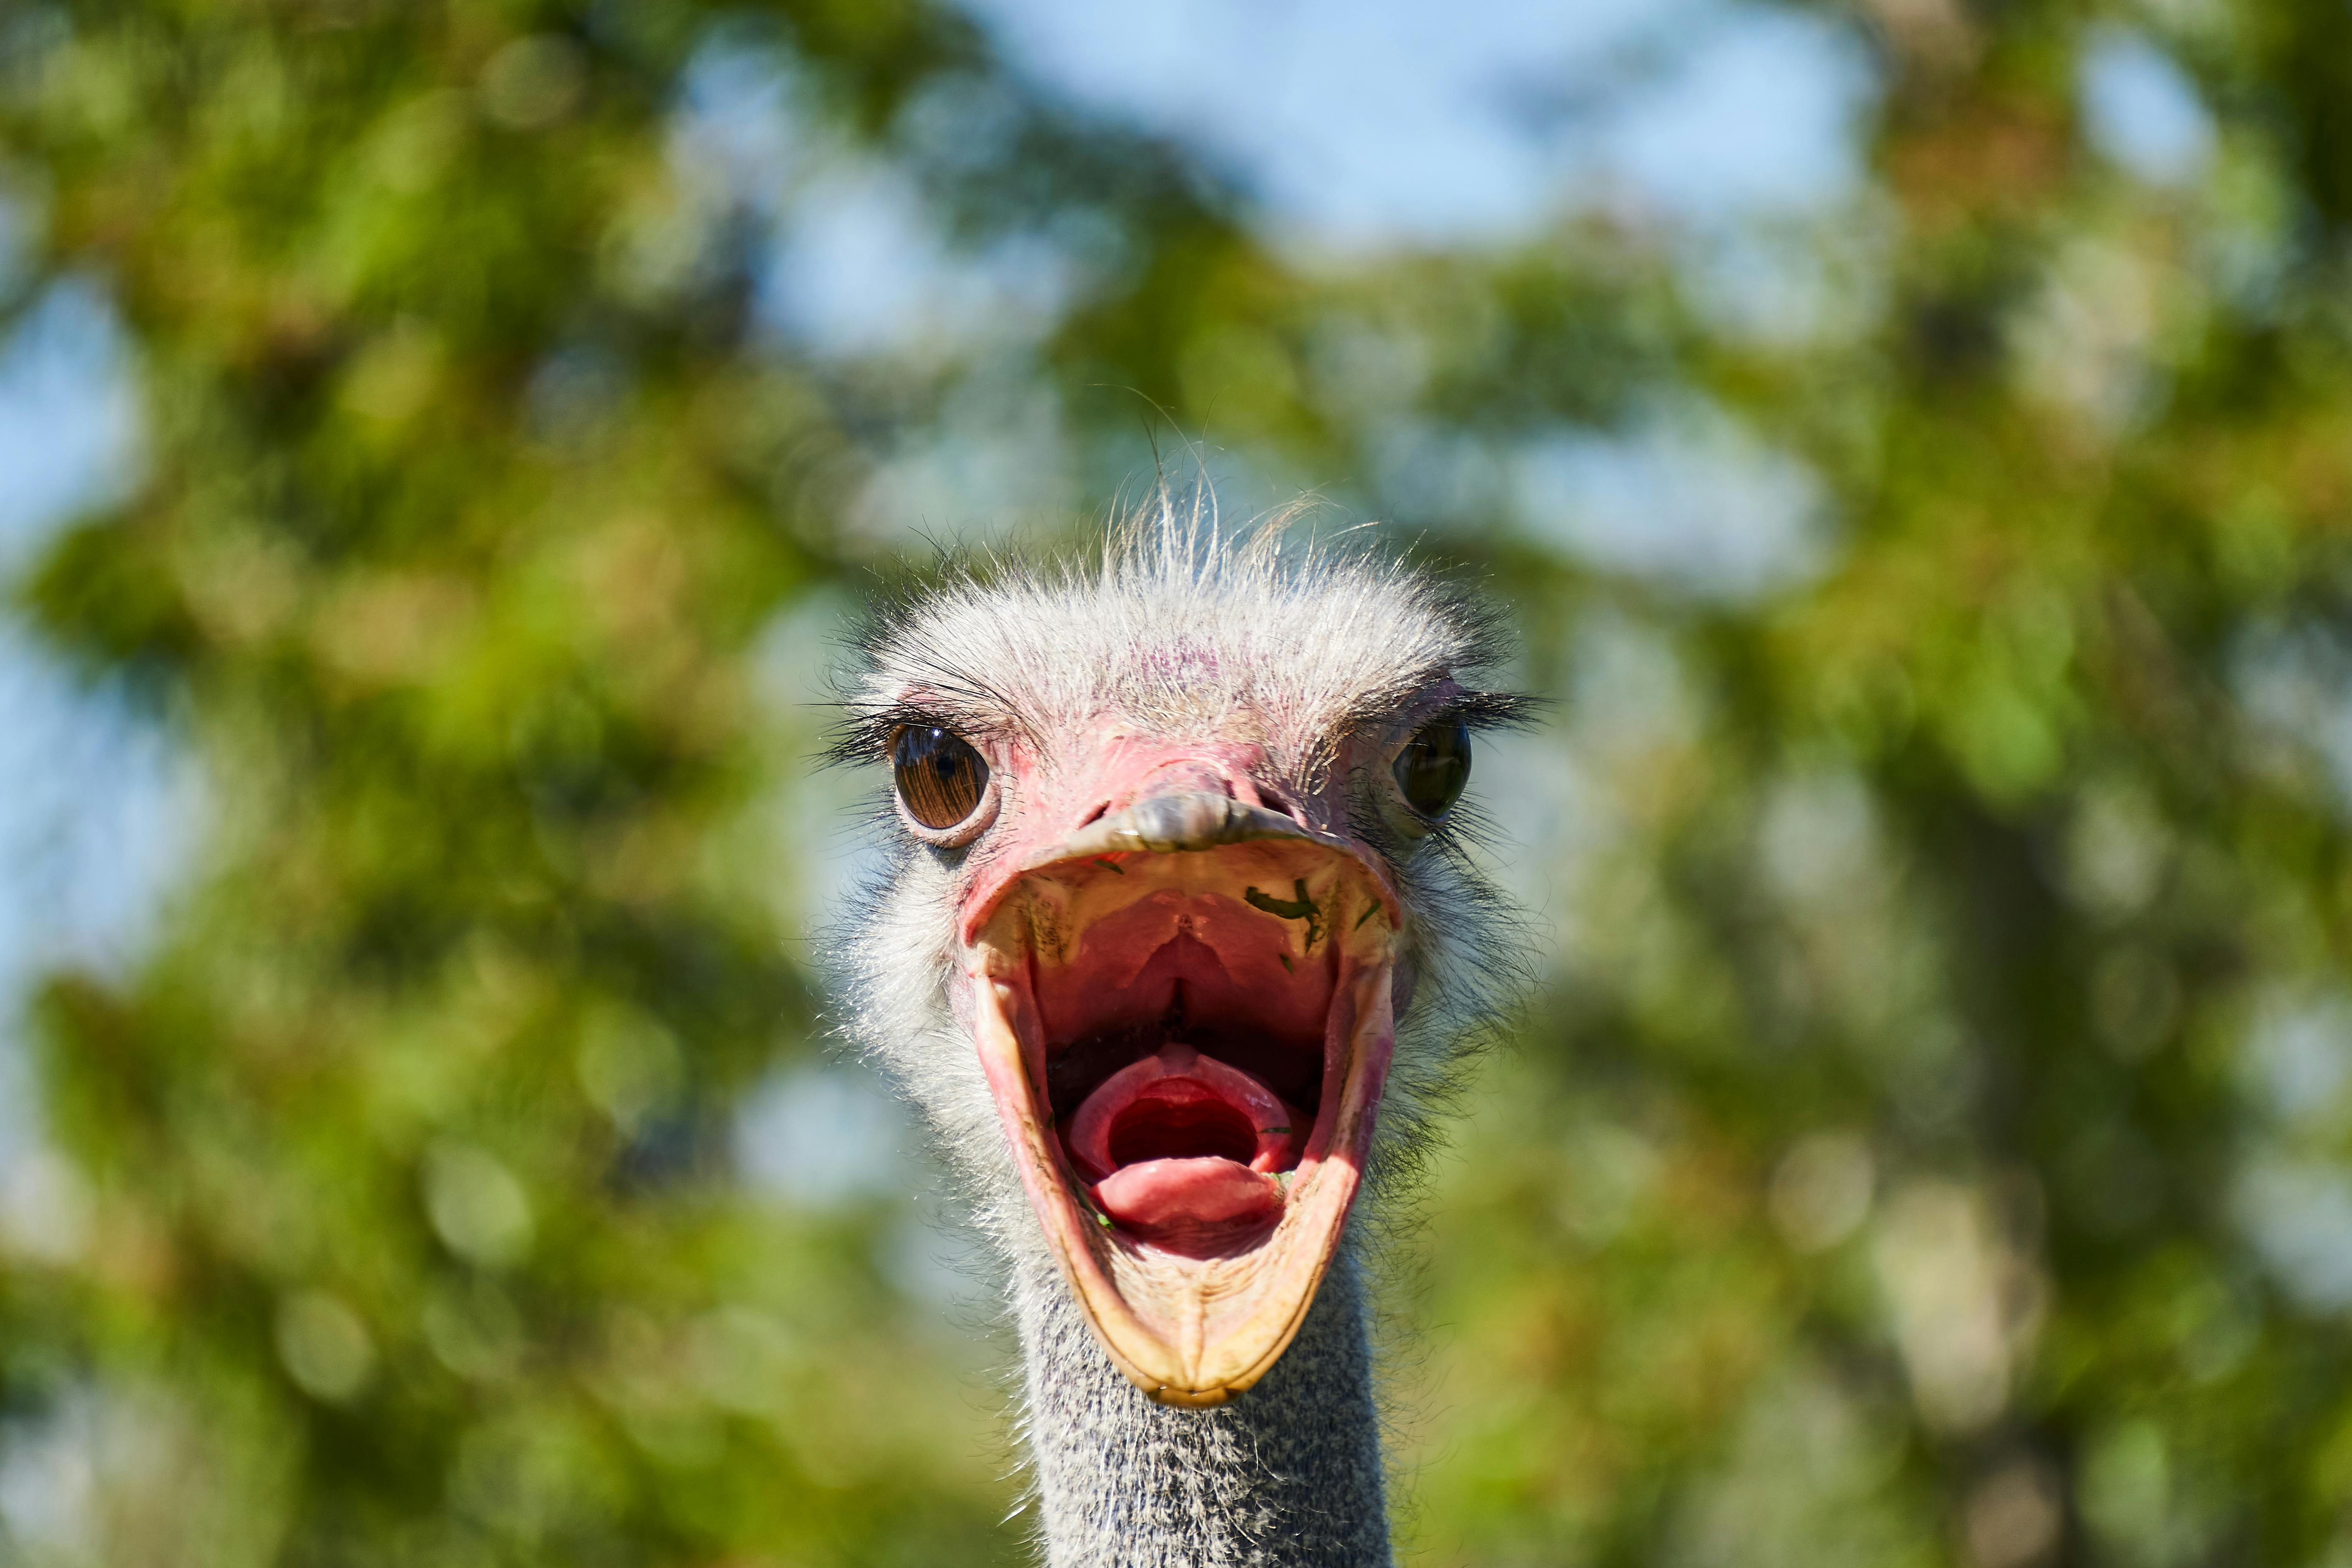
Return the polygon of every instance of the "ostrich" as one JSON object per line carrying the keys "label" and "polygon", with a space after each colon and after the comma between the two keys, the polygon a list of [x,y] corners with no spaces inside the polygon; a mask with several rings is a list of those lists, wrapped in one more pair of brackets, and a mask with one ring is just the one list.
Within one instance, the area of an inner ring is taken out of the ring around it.
{"label": "ostrich", "polygon": [[1481,686],[1509,646],[1496,615],[1430,576],[1371,551],[1286,546],[1280,521],[1237,540],[1164,492],[1086,564],[960,572],[879,614],[845,681],[844,755],[890,768],[893,855],[845,936],[846,1026],[934,1130],[1003,1263],[1022,1356],[1022,1423],[1045,1558],[1056,1568],[1387,1564],[1391,1560],[1366,1311],[1364,1237],[1415,1167],[1463,1052],[1509,992],[1509,920],[1465,853],[1471,732],[1515,719],[1524,700]]}

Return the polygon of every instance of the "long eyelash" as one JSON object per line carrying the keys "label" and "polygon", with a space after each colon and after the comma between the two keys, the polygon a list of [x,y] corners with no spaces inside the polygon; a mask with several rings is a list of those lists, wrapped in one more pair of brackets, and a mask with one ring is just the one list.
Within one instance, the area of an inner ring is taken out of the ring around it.
{"label": "long eyelash", "polygon": [[1480,800],[1466,796],[1449,809],[1446,815],[1432,825],[1421,842],[1423,847],[1443,854],[1470,870],[1478,871],[1474,857],[1479,852],[1492,853],[1501,836],[1501,825]]}
{"label": "long eyelash", "polygon": [[[1419,715],[1419,723],[1426,724],[1458,716],[1474,732],[1524,730],[1532,727],[1549,705],[1546,699],[1513,692],[1463,691],[1443,706]],[[1354,714],[1350,727],[1360,732],[1379,732],[1399,723],[1412,709],[1382,708],[1366,710]]]}
{"label": "long eyelash", "polygon": [[1524,730],[1534,725],[1551,703],[1546,699],[1522,693],[1502,692],[1464,692],[1450,706],[1448,711],[1457,714],[1475,731]]}
{"label": "long eyelash", "polygon": [[825,765],[841,766],[888,762],[894,738],[901,729],[920,725],[932,725],[954,730],[958,728],[931,710],[909,704],[892,704],[877,709],[848,713],[834,727],[821,757]]}

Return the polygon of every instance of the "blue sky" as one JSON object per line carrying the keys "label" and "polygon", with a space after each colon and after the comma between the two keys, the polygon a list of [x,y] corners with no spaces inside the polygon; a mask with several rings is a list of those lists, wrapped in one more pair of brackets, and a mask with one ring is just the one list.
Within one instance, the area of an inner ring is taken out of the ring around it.
{"label": "blue sky", "polygon": [[1192,143],[1240,177],[1277,234],[1317,250],[1507,240],[1569,202],[1615,199],[1692,220],[1822,203],[1851,184],[1854,163],[1845,127],[1871,85],[1861,50],[1832,24],[1807,14],[1729,6],[1714,0],[1593,0],[1571,7],[1538,0],[1436,7],[1391,0],[1212,0],[1183,6],[1108,7],[1087,0],[964,0],[1006,52],[1048,86],[1101,113],[1131,118]]}
{"label": "blue sky", "polygon": [[[1503,242],[1528,235],[1565,209],[1597,206],[1708,233],[1761,217],[1816,215],[1853,194],[1861,174],[1852,128],[1874,90],[1865,54],[1846,31],[1813,15],[1701,0],[1602,0],[1577,8],[1516,1],[1438,10],[1392,0],[1295,0],[1284,5],[1225,0],[1159,7],[1107,7],[1083,0],[965,0],[1006,56],[1038,84],[1080,106],[1191,144],[1248,195],[1259,227],[1308,264],[1399,248]],[[780,220],[780,247],[765,304],[772,320],[803,349],[835,356],[913,349],[941,335],[1050,319],[1057,292],[1076,284],[1054,270],[1054,246],[956,258],[901,174],[821,144],[797,123],[795,90],[724,49],[704,59],[688,118],[706,162]]]}
{"label": "blue sky", "polygon": [[[65,958],[119,963],[148,925],[157,891],[181,849],[184,774],[163,736],[114,700],[81,689],[13,619],[0,615],[0,1173],[31,1131],[22,1060],[9,1046],[10,1025],[27,980],[44,964]],[[137,419],[124,345],[100,290],[82,280],[52,285],[0,351],[0,572],[16,571],[67,517],[103,500],[136,468]]]}

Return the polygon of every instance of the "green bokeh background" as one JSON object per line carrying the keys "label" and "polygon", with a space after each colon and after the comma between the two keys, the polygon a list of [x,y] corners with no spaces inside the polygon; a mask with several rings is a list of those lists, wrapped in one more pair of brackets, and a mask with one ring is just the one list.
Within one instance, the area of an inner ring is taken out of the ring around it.
{"label": "green bokeh background", "polygon": [[[29,1564],[944,1564],[1024,1560],[995,1331],[919,1161],[824,1190],[827,1139],[874,1119],[852,1068],[826,1068],[808,932],[855,858],[854,781],[810,779],[825,637],[918,536],[1003,538],[1003,515],[892,517],[874,476],[958,419],[1055,413],[1023,538],[1076,540],[1162,456],[1214,473],[1235,517],[1308,489],[1484,579],[1518,615],[1549,724],[1482,757],[1477,779],[1547,961],[1523,1026],[1479,1068],[1394,1307],[1400,1543],[1415,1564],[2352,1564],[2352,1001],[2342,978],[2352,909],[2352,13],[2337,0],[1890,1],[1811,12],[1871,63],[1855,192],[1759,236],[1812,302],[1729,310],[1673,229],[1597,206],[1496,240],[1331,252],[1282,241],[1215,160],[1044,92],[957,13],[892,0],[729,6],[508,0],[79,0],[0,6],[0,189],[33,223],[4,307],[24,313],[60,278],[103,289],[123,323],[145,432],[136,479],[23,565],[16,605],[93,692],[136,705],[197,761],[202,827],[137,963],[50,973],[27,1023],[41,1133],[0,1226],[0,1557]],[[1003,302],[885,354],[814,354],[762,322],[762,152],[695,140],[695,97],[719,69],[791,97],[799,135],[899,170],[958,253],[1062,279],[1031,320]],[[1714,561],[1570,550],[1528,528],[1510,477],[1580,434],[1714,475],[1723,506],[1803,476],[1812,553],[1759,582]],[[2210,149],[2179,179],[2139,179],[2088,144],[2078,87],[2083,53],[2120,27],[2172,57],[2212,119]],[[771,1128],[812,1143],[796,1186],[745,1179],[743,1110],[796,1091]]]}

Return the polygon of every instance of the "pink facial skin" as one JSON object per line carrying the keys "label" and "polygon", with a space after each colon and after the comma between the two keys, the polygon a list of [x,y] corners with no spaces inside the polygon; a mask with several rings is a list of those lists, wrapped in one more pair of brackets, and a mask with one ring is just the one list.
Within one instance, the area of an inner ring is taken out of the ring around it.
{"label": "pink facial skin", "polygon": [[980,870],[965,899],[959,934],[967,943],[1022,872],[1089,823],[1152,795],[1193,791],[1225,795],[1250,805],[1292,810],[1311,828],[1331,832],[1331,803],[1318,797],[1270,796],[1255,782],[1268,763],[1263,746],[1246,742],[1139,738],[1115,725],[1108,726],[1092,746],[1059,753],[1049,771],[1026,743],[1011,744],[989,760],[1007,771],[1000,821],[987,833],[987,865]]}
{"label": "pink facial skin", "polygon": [[[1043,742],[1018,734],[966,736],[982,748],[999,791],[998,819],[982,832],[973,879],[964,893],[958,925],[959,939],[969,943],[1014,879],[1087,824],[1153,795],[1192,791],[1223,794],[1247,804],[1286,812],[1319,836],[1353,844],[1346,797],[1350,779],[1360,767],[1384,763],[1389,737],[1369,734],[1347,737],[1309,789],[1305,779],[1276,782],[1266,748],[1254,741],[1202,736],[1176,737],[1139,734],[1125,721],[1105,718],[1092,734],[1055,735]],[[1394,726],[1399,734],[1463,696],[1464,689],[1449,679],[1431,687]],[[903,701],[920,708],[927,694],[918,688],[901,694]]]}

